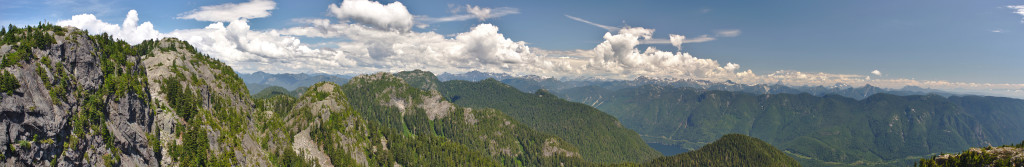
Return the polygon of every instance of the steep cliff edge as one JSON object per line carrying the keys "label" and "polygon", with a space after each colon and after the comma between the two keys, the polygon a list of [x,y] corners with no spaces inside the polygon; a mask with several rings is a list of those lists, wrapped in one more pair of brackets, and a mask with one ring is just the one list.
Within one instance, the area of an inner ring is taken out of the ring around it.
{"label": "steep cliff edge", "polygon": [[0,114],[4,119],[0,120],[0,143],[6,147],[0,148],[5,166],[17,165],[44,166],[79,166],[92,164],[143,165],[156,163],[159,156],[155,155],[149,139],[154,113],[148,101],[150,96],[149,90],[146,86],[146,75],[141,62],[143,46],[131,46],[123,42],[116,42],[106,35],[88,36],[86,32],[72,28],[63,28],[50,25],[40,25],[35,27],[17,28],[12,26],[3,33],[0,45],[0,53],[3,57],[2,71],[12,74],[19,86],[8,93],[0,94]]}
{"label": "steep cliff edge", "polygon": [[40,24],[23,28],[6,27],[0,36],[0,53],[3,57],[2,66],[4,93],[0,93],[0,145],[0,161],[6,166],[79,166],[104,165],[138,166],[211,164],[266,166],[266,154],[252,137],[256,125],[245,116],[252,110],[253,103],[240,79],[229,66],[199,53],[185,42],[175,39],[149,40],[137,45],[130,45],[105,34],[90,35],[85,31],[74,28]]}
{"label": "steep cliff edge", "polygon": [[[266,152],[259,145],[255,136],[262,136],[256,123],[250,117],[254,104],[241,80],[231,68],[225,64],[200,53],[186,42],[171,38],[140,44],[141,45],[153,45],[149,53],[145,56],[144,61],[150,89],[153,95],[152,102],[157,110],[155,133],[166,147],[161,150],[164,155],[170,155],[161,159],[161,165],[171,165],[180,163],[201,165],[216,164],[237,165],[246,166],[250,165],[263,166],[269,165],[266,160]],[[209,155],[205,155],[194,147],[209,148]],[[192,131],[198,131],[199,136],[187,136]],[[196,138],[204,135],[206,139]]]}

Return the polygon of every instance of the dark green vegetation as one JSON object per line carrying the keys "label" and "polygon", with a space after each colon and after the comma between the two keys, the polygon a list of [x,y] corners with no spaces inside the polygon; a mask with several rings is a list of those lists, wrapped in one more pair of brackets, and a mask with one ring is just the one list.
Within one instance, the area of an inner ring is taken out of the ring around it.
{"label": "dark green vegetation", "polygon": [[936,95],[897,96],[881,93],[859,100],[834,95],[816,96],[808,94],[778,94],[764,95],[651,85],[611,90],[593,86],[568,89],[560,92],[568,99],[592,105],[618,118],[624,126],[636,130],[646,141],[680,146],[687,149],[695,149],[713,141],[712,137],[732,133],[747,134],[773,144],[807,165],[910,165],[919,158],[936,153],[960,150],[973,146],[1013,143],[1024,136],[1024,101],[1010,98],[967,96],[944,97]]}
{"label": "dark green vegetation", "polygon": [[[438,94],[408,86],[400,79],[389,74],[381,73],[373,75],[357,77],[343,87],[327,82],[315,84],[297,99],[281,94],[255,100],[258,107],[272,112],[274,116],[259,118],[268,122],[261,127],[267,134],[268,141],[263,147],[269,150],[279,150],[269,156],[274,164],[314,163],[342,166],[368,165],[373,166],[389,166],[396,164],[407,166],[455,166],[459,165],[478,166],[551,166],[557,164],[577,166],[589,164],[580,159],[575,148],[553,136],[540,133],[520,124],[497,111],[489,109],[479,110],[458,107],[446,101]],[[307,150],[326,159],[308,162],[293,154],[292,149]],[[308,145],[294,144],[312,142],[318,146],[311,149]]]}
{"label": "dark green vegetation", "polygon": [[170,156],[172,157],[183,166],[208,166],[213,165],[209,162],[207,153],[209,149],[209,146],[206,132],[198,127],[193,127],[188,129],[183,129],[182,134],[177,134],[184,138],[182,145],[171,145],[170,151]]}
{"label": "dark green vegetation", "polygon": [[42,49],[49,49],[51,45],[56,44],[55,35],[63,36],[65,33],[64,29],[53,25],[40,23],[39,25],[34,27],[32,26],[21,28],[10,25],[6,28],[0,31],[0,36],[3,36],[0,40],[0,45],[13,45],[12,50],[5,55],[0,64],[0,68],[4,68],[16,65],[20,65],[21,62],[27,62],[37,58],[32,52],[31,48]]}
{"label": "dark green vegetation", "polygon": [[[586,164],[579,157],[579,152],[572,144],[566,143],[557,137],[538,132],[500,112],[492,109],[470,109],[451,104],[435,91],[429,91],[408,85],[400,78],[387,74],[380,73],[372,75],[355,77],[342,87],[352,101],[353,107],[372,123],[386,128],[389,133],[384,133],[388,140],[402,141],[432,136],[443,137],[450,145],[464,147],[470,150],[460,156],[472,157],[476,154],[484,155],[482,160],[474,160],[473,162],[491,162],[507,166],[530,165],[550,166],[557,164],[577,166]],[[457,151],[461,149],[451,149]]]}
{"label": "dark green vegetation", "polygon": [[151,63],[146,72],[159,74],[147,80],[152,84],[158,84],[160,91],[158,97],[162,95],[162,100],[152,101],[162,112],[157,115],[171,114],[167,111],[172,111],[176,118],[173,132],[164,130],[173,127],[159,127],[159,135],[171,135],[182,143],[162,143],[167,146],[168,158],[183,166],[235,166],[253,162],[238,162],[245,159],[237,159],[236,156],[246,156],[246,150],[255,147],[242,145],[244,140],[252,140],[252,133],[245,129],[254,122],[249,122],[245,113],[251,112],[252,103],[246,89],[231,67],[206,55],[201,54],[186,42],[173,39],[166,39],[159,41],[146,41],[139,45],[150,46],[152,53],[146,55],[146,63]]}
{"label": "dark green vegetation", "polygon": [[1014,145],[1006,145],[999,147],[972,148],[957,154],[946,154],[935,156],[928,158],[922,159],[914,166],[929,167],[933,167],[974,166],[1024,166],[1024,140],[1020,144]]}
{"label": "dark green vegetation", "polygon": [[[659,152],[649,147],[632,131],[621,126],[615,118],[587,105],[563,100],[544,90],[539,90],[534,93],[523,93],[516,89],[492,79],[483,80],[479,82],[459,81],[458,80],[439,83],[432,73],[420,71],[410,71],[396,74],[414,86],[426,90],[437,90],[454,103],[462,106],[478,108],[492,108],[500,111],[528,126],[542,132],[560,137],[580,148],[581,157],[589,161],[606,163],[619,162],[642,162],[660,156]],[[595,139],[602,142],[593,142]]]}
{"label": "dark green vegetation", "polygon": [[0,93],[6,93],[10,95],[14,95],[14,90],[20,88],[20,84],[18,82],[17,78],[7,71],[3,71],[3,72],[0,76]]}
{"label": "dark green vegetation", "polygon": [[198,101],[197,97],[189,87],[183,88],[178,77],[166,78],[168,79],[163,80],[161,89],[166,96],[169,104],[175,110],[177,115],[182,118],[187,122],[197,113]]}
{"label": "dark green vegetation", "polygon": [[640,166],[700,166],[704,167],[729,166],[771,166],[775,167],[794,166],[801,166],[797,161],[769,144],[755,138],[738,134],[728,134],[723,136],[719,139],[694,151],[671,156],[657,158],[649,162],[643,164]]}

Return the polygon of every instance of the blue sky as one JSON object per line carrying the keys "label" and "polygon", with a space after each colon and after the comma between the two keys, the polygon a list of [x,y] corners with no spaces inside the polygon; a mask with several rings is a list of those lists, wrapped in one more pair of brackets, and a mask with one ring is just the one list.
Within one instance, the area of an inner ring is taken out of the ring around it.
{"label": "blue sky", "polygon": [[[628,79],[640,75],[674,78],[725,79],[751,83],[831,84],[837,82],[898,87],[905,85],[968,90],[971,84],[999,84],[996,89],[1024,94],[1024,76],[1024,14],[1013,6],[1024,5],[1024,1],[961,1],[949,0],[927,1],[827,1],[813,0],[767,1],[489,1],[473,0],[433,1],[371,1],[350,0],[270,1],[265,0],[163,1],[75,0],[0,0],[0,23],[26,25],[45,20],[88,29],[92,32],[120,32],[127,37],[178,37],[196,44],[201,51],[228,62],[240,71],[359,73],[423,69],[439,72],[460,72],[476,70],[562,77],[585,76]],[[154,32],[138,35],[142,30],[128,32],[122,25],[130,10],[137,11],[138,23],[151,22]],[[242,15],[237,17],[197,19],[185,15],[219,11]],[[84,14],[95,16],[95,21],[83,17],[74,23],[72,17]],[[686,36],[681,44],[673,43],[671,35]],[[396,9],[390,14],[359,9],[379,9]],[[490,12],[474,14],[471,10]]]}

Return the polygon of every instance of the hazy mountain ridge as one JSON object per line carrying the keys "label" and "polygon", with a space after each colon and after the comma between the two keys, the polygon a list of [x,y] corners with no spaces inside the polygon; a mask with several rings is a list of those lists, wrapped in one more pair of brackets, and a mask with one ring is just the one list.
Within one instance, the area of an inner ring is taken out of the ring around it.
{"label": "hazy mountain ridge", "polygon": [[353,76],[349,75],[316,74],[298,73],[300,74],[271,74],[261,71],[250,73],[237,73],[244,80],[246,85],[250,88],[250,94],[255,94],[259,91],[272,86],[277,86],[282,87],[288,90],[293,90],[302,87],[307,87],[317,83],[325,81],[334,82],[335,84],[342,85],[346,83]]}
{"label": "hazy mountain ridge", "polygon": [[808,93],[817,96],[835,94],[858,99],[863,99],[878,93],[884,93],[900,95],[918,95],[937,94],[945,96],[955,95],[945,91],[909,86],[898,89],[881,88],[869,85],[865,85],[861,87],[855,87],[840,83],[827,86],[789,86],[781,84],[761,84],[751,85],[735,83],[731,81],[717,82],[704,80],[666,78],[660,78],[640,76],[632,80],[620,80],[585,78],[547,78],[533,75],[519,76],[502,73],[490,73],[473,71],[462,74],[455,74],[445,73],[438,76],[441,81],[456,80],[478,81],[489,78],[493,78],[525,92],[531,92],[538,89],[545,89],[557,92],[567,89],[586,86],[599,86],[612,90],[647,85],[663,85],[677,87],[687,87],[699,89],[744,92],[758,94],[774,94],[787,93],[791,94]]}
{"label": "hazy mountain ridge", "polygon": [[799,157],[802,162],[814,161],[825,162],[854,163],[858,161],[909,164],[909,157],[959,150],[972,146],[1009,143],[1024,138],[1024,124],[1018,121],[1024,119],[1024,100],[997,97],[965,96],[944,97],[936,95],[899,96],[882,93],[860,100],[834,95],[820,97],[809,94],[776,94],[768,95],[651,85],[614,90],[593,86],[566,90],[564,98],[592,105],[618,118],[625,126],[635,130],[643,136],[646,141],[678,145],[684,148],[695,149],[715,139],[707,137],[731,133],[748,134],[768,142]]}

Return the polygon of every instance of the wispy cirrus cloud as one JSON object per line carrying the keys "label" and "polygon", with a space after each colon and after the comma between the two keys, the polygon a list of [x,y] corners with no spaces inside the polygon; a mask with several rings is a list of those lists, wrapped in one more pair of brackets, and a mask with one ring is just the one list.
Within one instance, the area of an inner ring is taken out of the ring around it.
{"label": "wispy cirrus cloud", "polygon": [[[1024,5],[1009,5],[1011,6],[1006,6],[1007,8],[1015,10],[1014,13],[1024,16]],[[1024,18],[1022,18],[1021,22],[1024,23]]]}
{"label": "wispy cirrus cloud", "polygon": [[717,36],[724,37],[735,37],[740,35],[741,33],[741,31],[737,29],[730,29],[728,30],[719,30],[715,31],[715,33]]}
{"label": "wispy cirrus cloud", "polygon": [[608,30],[609,32],[613,32],[617,31],[622,28],[618,27],[610,26],[596,23],[577,17],[576,17],[566,14],[565,16],[573,20],[588,24],[604,29]]}
{"label": "wispy cirrus cloud", "polygon": [[470,5],[466,4],[468,5],[455,7],[451,11],[453,16],[439,17],[417,16],[416,20],[422,23],[427,24],[439,23],[443,22],[462,21],[476,19],[480,21],[484,21],[488,19],[500,17],[513,14],[519,14],[519,10],[516,8],[507,7],[491,8]]}
{"label": "wispy cirrus cloud", "polygon": [[200,21],[227,22],[243,19],[263,18],[271,15],[270,11],[276,8],[276,4],[274,1],[266,0],[252,0],[252,1],[240,3],[229,3],[217,5],[203,6],[198,9],[179,14],[178,19],[192,19]]}

